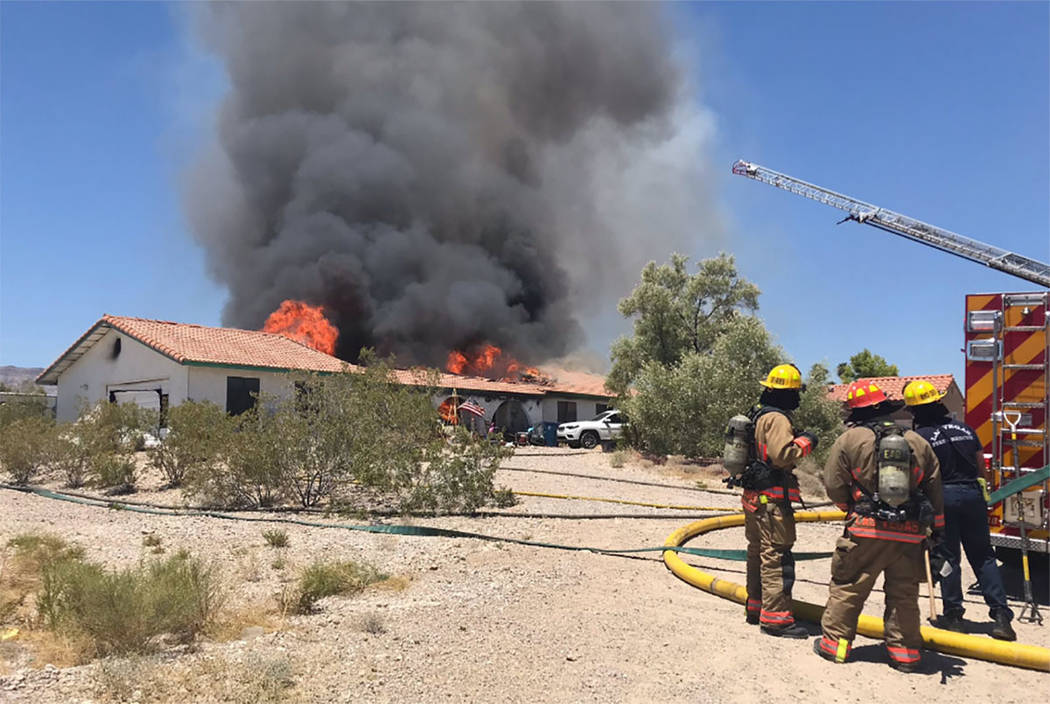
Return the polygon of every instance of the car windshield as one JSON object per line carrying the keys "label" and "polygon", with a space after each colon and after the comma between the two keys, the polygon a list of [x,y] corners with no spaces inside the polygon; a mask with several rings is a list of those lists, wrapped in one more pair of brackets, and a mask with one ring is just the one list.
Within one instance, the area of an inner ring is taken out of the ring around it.
{"label": "car windshield", "polygon": [[602,413],[595,417],[590,420],[592,421],[602,421],[606,420],[616,412],[614,411],[603,411]]}

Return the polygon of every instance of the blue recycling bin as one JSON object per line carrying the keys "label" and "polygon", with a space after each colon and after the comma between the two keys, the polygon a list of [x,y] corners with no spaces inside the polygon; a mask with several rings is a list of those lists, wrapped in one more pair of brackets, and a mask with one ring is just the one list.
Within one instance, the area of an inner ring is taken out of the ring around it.
{"label": "blue recycling bin", "polygon": [[558,423],[554,422],[543,422],[543,431],[545,444],[552,447],[557,445],[557,431]]}

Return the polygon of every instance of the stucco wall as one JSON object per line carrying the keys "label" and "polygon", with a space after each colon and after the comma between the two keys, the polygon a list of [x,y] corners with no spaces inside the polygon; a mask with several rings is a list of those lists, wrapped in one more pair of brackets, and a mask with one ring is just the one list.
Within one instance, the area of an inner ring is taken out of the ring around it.
{"label": "stucco wall", "polygon": [[[596,404],[602,401],[591,398],[564,396],[551,396],[543,399],[542,406],[542,421],[558,422],[558,401],[576,402],[577,420],[589,420],[597,415]],[[613,399],[603,401],[612,408]]]}
{"label": "stucco wall", "polygon": [[[98,342],[59,376],[56,416],[59,421],[68,422],[76,419],[82,403],[93,405],[108,398],[110,391],[119,388],[159,388],[169,396],[169,405],[175,405],[185,400],[187,392],[187,369],[123,333],[110,329]],[[141,394],[121,394],[119,399],[140,401],[153,405],[156,401],[156,393],[145,392]],[[113,358],[114,345],[118,337],[121,341],[120,353]]]}
{"label": "stucco wall", "polygon": [[224,409],[226,408],[227,377],[233,376],[237,377],[256,378],[260,379],[260,394],[285,397],[292,392],[293,385],[287,373],[259,370],[197,366],[188,366],[188,399],[195,401],[209,401]]}

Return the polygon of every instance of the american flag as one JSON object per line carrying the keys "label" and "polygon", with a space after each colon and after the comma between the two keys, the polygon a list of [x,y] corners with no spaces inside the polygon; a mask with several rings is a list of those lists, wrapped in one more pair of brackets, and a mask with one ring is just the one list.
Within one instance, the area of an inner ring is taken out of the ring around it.
{"label": "american flag", "polygon": [[485,418],[485,410],[479,405],[470,401],[464,401],[459,406],[458,410],[461,412],[467,412],[482,418]]}

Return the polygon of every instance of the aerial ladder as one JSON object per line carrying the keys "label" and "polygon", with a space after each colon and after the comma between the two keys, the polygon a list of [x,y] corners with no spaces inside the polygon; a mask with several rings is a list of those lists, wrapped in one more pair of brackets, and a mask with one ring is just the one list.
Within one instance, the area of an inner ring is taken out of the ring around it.
{"label": "aerial ladder", "polygon": [[753,179],[839,209],[849,214],[840,222],[851,221],[866,224],[1001,271],[1050,289],[1050,265],[958,234],[950,231],[795,178],[754,163],[739,160],[732,167],[732,173]]}

